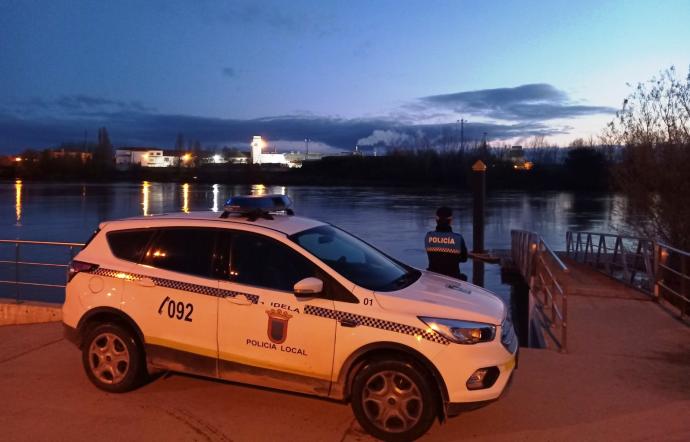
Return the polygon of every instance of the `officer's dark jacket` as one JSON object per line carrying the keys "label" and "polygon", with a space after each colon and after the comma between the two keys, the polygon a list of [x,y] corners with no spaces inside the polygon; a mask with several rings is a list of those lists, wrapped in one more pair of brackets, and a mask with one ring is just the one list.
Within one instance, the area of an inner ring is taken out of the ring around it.
{"label": "officer's dark jacket", "polygon": [[459,262],[467,262],[467,249],[462,235],[449,231],[443,231],[435,230],[427,233],[425,239],[425,247],[429,261],[429,265],[428,270],[456,278],[461,278],[459,267]]}

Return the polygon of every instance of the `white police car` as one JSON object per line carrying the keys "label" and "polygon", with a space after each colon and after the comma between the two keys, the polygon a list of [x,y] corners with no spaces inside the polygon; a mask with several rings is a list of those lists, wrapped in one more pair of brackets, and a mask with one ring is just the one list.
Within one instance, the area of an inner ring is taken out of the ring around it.
{"label": "white police car", "polygon": [[502,301],[478,286],[407,266],[332,225],[292,215],[288,197],[272,195],[263,197],[232,197],[224,213],[184,213],[144,217],[101,223],[100,229],[70,265],[63,315],[66,335],[81,348],[83,364],[89,378],[99,389],[121,393],[139,386],[151,369],[165,369],[298,392],[350,402],[360,425],[374,436],[388,440],[407,440],[422,436],[437,417],[442,420],[468,406],[498,398],[514,370],[518,342]]}

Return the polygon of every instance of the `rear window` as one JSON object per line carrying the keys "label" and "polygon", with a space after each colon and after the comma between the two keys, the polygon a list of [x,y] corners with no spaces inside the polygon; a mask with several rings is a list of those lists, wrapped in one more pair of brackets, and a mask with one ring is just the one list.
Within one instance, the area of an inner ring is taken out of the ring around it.
{"label": "rear window", "polygon": [[140,229],[136,230],[115,231],[107,233],[107,240],[110,248],[114,256],[121,259],[138,263],[141,259],[151,238],[155,231],[154,229]]}
{"label": "rear window", "polygon": [[209,278],[212,274],[212,263],[215,257],[214,252],[218,230],[206,228],[162,228],[150,244],[144,254],[142,263],[158,268],[188,274]]}

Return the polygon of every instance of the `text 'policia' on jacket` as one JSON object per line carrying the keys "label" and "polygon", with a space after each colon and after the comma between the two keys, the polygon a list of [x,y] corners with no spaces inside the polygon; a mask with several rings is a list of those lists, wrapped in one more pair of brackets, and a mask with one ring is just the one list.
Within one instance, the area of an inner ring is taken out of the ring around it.
{"label": "text 'policia' on jacket", "polygon": [[429,261],[429,265],[428,270],[438,273],[457,278],[461,277],[458,263],[467,261],[467,249],[462,235],[452,232],[431,231],[427,233],[425,239],[425,249],[427,253]]}

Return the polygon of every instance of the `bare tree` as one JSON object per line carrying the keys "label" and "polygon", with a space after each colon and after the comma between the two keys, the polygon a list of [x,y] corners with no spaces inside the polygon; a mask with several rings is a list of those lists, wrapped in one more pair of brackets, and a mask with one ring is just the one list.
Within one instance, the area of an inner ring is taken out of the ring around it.
{"label": "bare tree", "polygon": [[672,67],[664,71],[656,78],[638,85],[623,103],[623,107],[608,126],[602,138],[607,143],[617,143],[625,146],[622,159],[616,170],[616,180],[619,188],[627,197],[627,204],[621,211],[632,228],[640,234],[656,238],[690,251],[690,191],[690,135],[690,75],[683,80],[678,79],[676,70]]}

